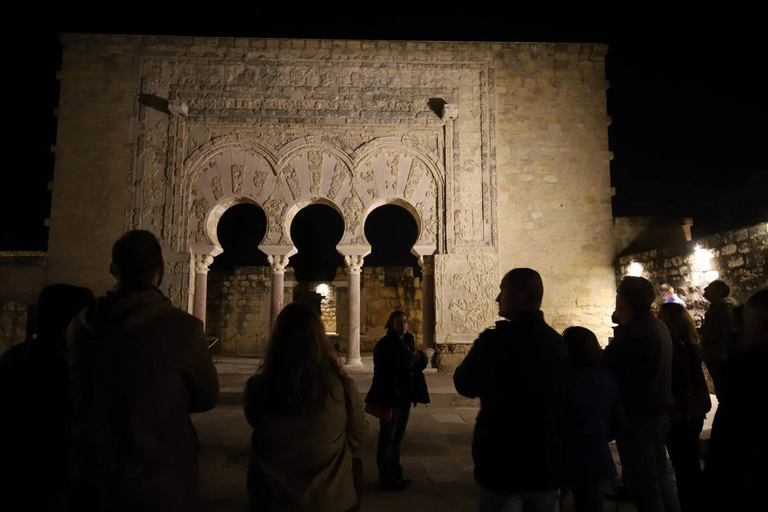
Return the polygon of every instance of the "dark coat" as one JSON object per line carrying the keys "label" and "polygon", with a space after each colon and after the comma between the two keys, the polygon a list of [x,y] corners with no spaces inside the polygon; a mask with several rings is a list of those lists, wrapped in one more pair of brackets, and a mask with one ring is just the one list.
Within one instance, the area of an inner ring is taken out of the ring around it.
{"label": "dark coat", "polygon": [[454,384],[459,393],[470,398],[481,397],[481,410],[477,417],[472,448],[477,483],[490,490],[513,493],[557,489],[561,485],[563,435],[568,357],[565,345],[560,335],[547,325],[540,311],[521,312],[515,320],[497,322],[496,327],[483,332],[454,374]]}
{"label": "dark coat", "polygon": [[671,414],[673,420],[682,420],[704,418],[712,406],[702,365],[702,359],[698,347],[687,338],[673,339],[672,382],[672,390],[675,404]]}
{"label": "dark coat", "polygon": [[189,413],[208,411],[215,406],[219,391],[217,373],[209,355],[201,321],[177,308],[155,287],[136,293],[110,292],[73,320],[68,333],[73,406],[74,477],[80,482],[98,491],[107,510],[188,510],[195,506],[198,486],[198,441]]}
{"label": "dark coat", "polygon": [[565,456],[565,481],[570,484],[598,480],[613,477],[617,474],[609,444],[623,428],[624,420],[619,398],[618,386],[613,376],[604,370],[597,368],[586,368],[573,371],[569,377],[568,398],[566,413]]}
{"label": "dark coat", "polygon": [[428,390],[423,371],[427,363],[426,357],[416,352],[414,338],[410,333],[406,333],[402,339],[390,329],[386,335],[378,341],[374,349],[374,373],[372,385],[364,401],[369,404],[390,407],[404,402],[421,403],[426,404],[430,402]]}
{"label": "dark coat", "polygon": [[666,325],[648,312],[636,315],[618,329],[614,340],[605,348],[603,356],[603,366],[617,379],[625,413],[629,416],[658,416],[669,412],[674,404],[672,396],[671,377],[672,353],[672,341]]}

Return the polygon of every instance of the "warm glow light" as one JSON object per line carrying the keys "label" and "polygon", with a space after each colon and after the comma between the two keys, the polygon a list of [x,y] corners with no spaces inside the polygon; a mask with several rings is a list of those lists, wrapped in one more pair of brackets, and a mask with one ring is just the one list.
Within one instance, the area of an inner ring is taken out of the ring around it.
{"label": "warm glow light", "polygon": [[330,289],[328,285],[324,283],[320,283],[322,284],[317,285],[314,291],[324,297],[328,297]]}
{"label": "warm glow light", "polygon": [[631,262],[629,266],[628,273],[629,276],[637,277],[641,276],[643,271],[643,267],[640,263],[636,262]]}
{"label": "warm glow light", "polygon": [[694,250],[694,265],[695,269],[699,271],[704,272],[711,270],[711,260],[713,257],[712,253],[710,250],[702,248],[697,244]]}

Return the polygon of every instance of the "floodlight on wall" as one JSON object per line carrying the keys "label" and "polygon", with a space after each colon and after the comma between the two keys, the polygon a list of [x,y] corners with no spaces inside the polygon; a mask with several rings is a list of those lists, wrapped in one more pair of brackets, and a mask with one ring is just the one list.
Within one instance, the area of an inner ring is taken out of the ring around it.
{"label": "floodlight on wall", "polygon": [[697,244],[694,249],[693,260],[693,279],[694,285],[698,286],[705,285],[719,278],[719,272],[715,270],[712,270],[712,264],[713,254],[711,250],[703,248]]}
{"label": "floodlight on wall", "polygon": [[711,270],[711,262],[713,255],[711,251],[707,249],[701,247],[697,244],[694,250],[694,267],[697,271],[704,272]]}
{"label": "floodlight on wall", "polygon": [[323,283],[316,285],[315,292],[317,293],[325,298],[327,298],[329,294],[330,290],[328,285],[324,283]]}
{"label": "floodlight on wall", "polygon": [[628,269],[628,275],[634,277],[639,277],[642,275],[643,271],[643,267],[640,263],[636,262],[631,262]]}

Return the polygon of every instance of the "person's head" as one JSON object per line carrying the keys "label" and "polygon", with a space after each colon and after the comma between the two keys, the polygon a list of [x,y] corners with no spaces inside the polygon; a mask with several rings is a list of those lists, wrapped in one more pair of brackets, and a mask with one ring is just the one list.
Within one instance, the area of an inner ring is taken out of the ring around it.
{"label": "person's head", "polygon": [[499,305],[499,316],[509,319],[515,316],[518,311],[531,310],[539,310],[540,308],[543,296],[543,284],[540,274],[535,270],[528,268],[515,268],[507,273],[502,280],[500,284],[500,292],[495,300]]}
{"label": "person's head", "polygon": [[654,301],[655,295],[653,284],[645,278],[639,277],[629,276],[622,279],[617,290],[616,305],[616,314],[622,325],[637,314],[650,311]]}
{"label": "person's head", "polygon": [[67,328],[72,319],[81,311],[90,305],[94,299],[94,295],[89,289],[65,284],[47,285],[39,295],[35,310],[35,331],[37,339],[46,343],[52,343],[63,350],[66,346],[66,334]]}
{"label": "person's head", "polygon": [[685,307],[680,304],[671,302],[662,304],[659,311],[658,318],[663,321],[668,328],[673,339],[687,339],[692,342],[698,344],[699,341],[694,319],[690,314]]}
{"label": "person's head", "polygon": [[594,333],[590,330],[586,328],[578,326],[566,328],[562,335],[564,341],[567,349],[571,367],[575,369],[590,368],[595,368],[600,366],[602,353],[602,349]]}
{"label": "person's head", "polygon": [[747,303],[744,311],[743,326],[743,348],[750,348],[768,342],[768,288],[764,288],[751,296]]}
{"label": "person's head", "polygon": [[148,231],[142,230],[133,230],[124,234],[114,245],[112,251],[112,263],[109,270],[118,280],[118,288],[125,290],[137,290],[160,285],[163,275],[163,263],[162,250],[159,243],[154,235]]}
{"label": "person's head", "polygon": [[392,331],[396,334],[401,337],[408,331],[408,315],[402,311],[396,310],[391,313],[385,325],[385,328]]}
{"label": "person's head", "polygon": [[711,303],[714,303],[730,295],[730,288],[728,284],[721,280],[714,280],[704,289],[703,294],[704,298]]}
{"label": "person's head", "polygon": [[290,412],[296,412],[312,410],[323,405],[327,396],[331,374],[342,375],[343,371],[325,333],[325,328],[318,314],[308,305],[297,303],[292,303],[285,306],[278,315],[267,346],[265,357],[259,372],[268,381],[272,396],[269,400],[275,410]]}
{"label": "person's head", "polygon": [[665,283],[660,286],[661,295],[664,301],[671,301],[675,293],[675,289],[670,285]]}

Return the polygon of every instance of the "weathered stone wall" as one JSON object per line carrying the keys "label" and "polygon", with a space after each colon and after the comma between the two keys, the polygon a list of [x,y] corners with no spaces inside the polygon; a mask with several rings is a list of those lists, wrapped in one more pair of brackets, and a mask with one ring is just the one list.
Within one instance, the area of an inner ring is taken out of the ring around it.
{"label": "weathered stone wall", "polygon": [[[672,285],[680,297],[686,301],[689,310],[699,325],[709,305],[702,295],[704,287],[716,276],[729,284],[732,296],[742,304],[757,290],[768,285],[768,222],[722,233],[699,239],[674,247],[649,251],[624,256],[618,259],[616,269],[617,282],[629,273],[630,264],[636,262],[643,266],[642,276],[650,280],[658,287],[665,282]],[[696,257],[696,246],[710,254],[712,259]]]}
{"label": "weathered stone wall", "polygon": [[558,332],[571,325],[581,325],[591,329],[604,341],[611,335],[610,320],[615,292],[614,284],[611,197],[609,171],[608,124],[603,45],[563,44],[493,45],[497,66],[497,150],[499,209],[499,269],[501,274],[514,267],[532,267],[542,274],[545,292],[542,308],[548,321]]}
{"label": "weathered stone wall", "polygon": [[[270,315],[271,271],[269,267],[249,267],[235,267],[232,275],[214,271],[209,272],[206,330],[209,335],[219,337],[220,349],[222,353],[254,356],[263,356],[270,332]],[[289,284],[285,290],[285,302],[290,303],[292,299],[292,288]],[[295,281],[292,270],[286,270],[285,278],[286,284]]]}
{"label": "weathered stone wall", "polygon": [[[209,335],[220,337],[221,352],[242,355],[262,355],[269,336],[269,316],[271,285],[271,271],[269,267],[237,267],[231,275],[215,270],[208,273],[208,294],[206,330]],[[409,315],[410,331],[415,335],[418,346],[422,341],[422,325],[421,280],[414,277],[411,268],[363,267],[361,283],[361,351],[372,351],[375,344],[385,333],[384,324],[393,310],[404,310]],[[348,299],[346,283],[338,278],[346,275],[344,268],[339,268],[335,282],[328,284],[335,297],[334,303],[335,309],[329,316],[335,315],[338,345],[341,352],[346,350],[347,337]],[[290,267],[285,273],[285,304],[293,301],[293,290],[296,285],[295,277]]]}
{"label": "weathered stone wall", "polygon": [[[365,243],[360,233],[367,214],[377,205],[396,200],[419,219],[421,246],[434,246],[437,344],[469,343],[495,320],[497,285],[508,268],[527,265],[541,271],[545,282],[544,314],[557,330],[576,324],[588,326],[606,339],[615,286],[612,265],[613,251],[603,45],[567,44],[285,40],[141,36],[65,35],[50,235],[50,270],[59,280],[82,283],[101,294],[110,286],[109,247],[122,232],[133,227],[152,230],[159,236],[169,262],[163,290],[181,307],[189,307],[189,243],[211,244],[212,220],[235,201],[247,200],[262,205],[269,216],[268,241],[281,246],[290,243],[288,229],[296,208],[322,198],[342,212],[346,223],[345,244]],[[180,101],[190,107],[185,114],[178,115]],[[440,100],[453,107],[442,113]]]}
{"label": "weathered stone wall", "polygon": [[0,303],[0,326],[2,326],[0,332],[0,355],[13,345],[25,341],[27,337],[28,319],[28,311],[31,311],[32,304],[26,302],[14,300],[2,300]]}

